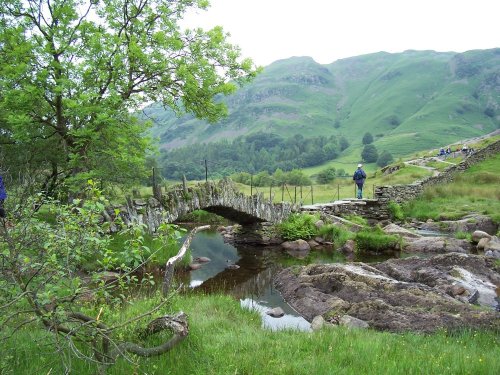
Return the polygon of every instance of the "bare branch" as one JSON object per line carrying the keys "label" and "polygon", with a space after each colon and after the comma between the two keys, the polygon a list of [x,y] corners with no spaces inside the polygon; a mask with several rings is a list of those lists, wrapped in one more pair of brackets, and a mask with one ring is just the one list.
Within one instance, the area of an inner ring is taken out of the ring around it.
{"label": "bare branch", "polygon": [[189,247],[192,240],[197,232],[205,230],[211,228],[207,224],[206,226],[202,226],[194,228],[189,234],[186,238],[177,255],[170,258],[166,263],[163,283],[162,290],[163,296],[167,296],[169,291],[171,282],[174,274],[175,264],[181,260],[185,256],[186,252]]}

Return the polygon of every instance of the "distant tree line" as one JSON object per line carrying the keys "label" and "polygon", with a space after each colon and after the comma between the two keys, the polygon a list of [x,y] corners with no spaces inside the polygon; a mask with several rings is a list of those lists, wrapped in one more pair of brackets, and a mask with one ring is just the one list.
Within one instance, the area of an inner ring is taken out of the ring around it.
{"label": "distant tree line", "polygon": [[260,132],[239,137],[232,141],[224,140],[212,143],[192,145],[164,152],[160,159],[159,166],[165,178],[174,179],[181,179],[184,174],[189,179],[203,179],[205,175],[205,161],[206,159],[210,177],[216,178],[242,172],[253,174],[264,171],[271,174],[278,170],[287,172],[297,169],[319,165],[329,160],[336,159],[341,152],[350,145],[344,137],[338,138],[334,136],[321,136],[306,138],[302,135],[298,134],[288,138],[272,133]]}
{"label": "distant tree line", "polygon": [[284,184],[299,186],[303,186],[312,184],[312,182],[301,170],[295,169],[289,172],[285,172],[278,168],[273,174],[270,174],[266,171],[262,171],[254,175],[247,172],[241,172],[233,174],[230,176],[233,181],[248,185],[259,186],[280,186]]}

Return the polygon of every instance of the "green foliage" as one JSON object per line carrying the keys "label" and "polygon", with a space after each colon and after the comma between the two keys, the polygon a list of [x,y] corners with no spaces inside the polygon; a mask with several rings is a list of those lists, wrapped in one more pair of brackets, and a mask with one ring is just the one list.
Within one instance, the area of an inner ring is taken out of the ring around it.
{"label": "green foliage", "polygon": [[178,222],[185,222],[202,224],[217,225],[227,225],[229,224],[228,220],[222,217],[212,213],[202,210],[196,210],[185,215],[178,219]]}
{"label": "green foliage", "polygon": [[495,115],[495,109],[492,107],[488,107],[484,110],[484,114],[489,117],[493,118]]}
{"label": "green foliage", "polygon": [[239,49],[228,43],[222,28],[186,30],[178,23],[190,9],[207,8],[207,1],[167,1],[153,0],[134,7],[127,1],[54,1],[42,0],[34,7],[28,2],[4,0],[2,4],[0,71],[0,130],[6,161],[13,169],[12,174],[28,169],[32,175],[36,172],[43,174],[47,182],[44,188],[51,196],[64,185],[77,193],[89,178],[115,184],[130,184],[145,176],[145,154],[151,150],[150,139],[146,136],[150,123],[138,120],[131,112],[149,101],[159,102],[177,113],[189,113],[199,118],[214,122],[227,114],[226,106],[214,97],[233,93],[238,85],[255,76],[257,72],[249,59],[241,59]]}
{"label": "green foliage", "polygon": [[388,204],[388,208],[391,218],[397,220],[403,220],[404,218],[404,212],[402,207],[397,203],[393,201],[390,201]]}
{"label": "green foliage", "polygon": [[[138,225],[124,228],[118,233],[112,235],[107,255],[111,254],[114,259],[114,265],[110,268],[115,269],[120,269],[126,271],[132,268],[136,268],[146,263],[153,265],[163,266],[169,258],[175,255],[178,250],[178,242],[186,230],[173,224],[162,224],[154,236],[146,232],[145,225]],[[88,270],[94,269],[98,265],[102,265],[103,260],[99,257],[95,259],[98,264],[85,264],[82,266]],[[181,267],[189,264],[190,258],[186,256],[180,263]]]}
{"label": "green foliage", "polygon": [[383,151],[381,155],[378,157],[377,162],[376,162],[379,167],[384,167],[388,165],[393,162],[393,157],[391,153],[387,151]]}
{"label": "green foliage", "polygon": [[346,215],[346,219],[356,224],[363,226],[368,226],[368,222],[367,219],[361,216],[356,215],[352,214],[353,215]]}
{"label": "green foliage", "polygon": [[340,137],[339,141],[340,151],[344,151],[345,150],[349,147],[349,143],[347,139],[344,137]]}
{"label": "green foliage", "polygon": [[328,168],[324,169],[319,172],[316,177],[317,182],[321,184],[326,184],[331,182],[335,179],[336,175],[336,170],[333,166]]}
{"label": "green foliage", "polygon": [[[255,179],[259,180],[258,173],[273,173],[278,169],[288,171],[318,165],[336,158],[340,152],[337,136],[319,136],[308,138],[298,135],[287,138],[271,133],[258,132],[253,134],[239,137],[232,141],[222,140],[216,142],[191,145],[171,150],[162,154],[161,161],[162,174],[168,178],[181,179],[183,174],[189,179],[202,179],[205,175],[204,166],[198,161],[207,159],[210,178],[217,178],[236,173],[253,174]],[[270,181],[256,182],[256,186],[269,186]]]}
{"label": "green foliage", "polygon": [[[18,334],[20,329],[46,328],[47,334],[42,342],[30,342],[39,352],[44,347],[56,345],[59,360],[70,370],[73,356],[90,360],[91,353],[102,352],[107,355],[109,347],[102,340],[118,343],[123,335],[114,328],[107,328],[99,317],[104,309],[118,308],[125,300],[130,287],[143,284],[154,284],[152,277],[145,272],[140,279],[135,272],[150,262],[157,261],[166,262],[165,255],[168,251],[176,255],[175,246],[182,232],[175,226],[165,224],[160,226],[154,239],[149,242],[143,226],[133,225],[126,227],[117,238],[108,233],[112,225],[120,226],[119,219],[116,223],[102,222],[102,213],[108,203],[94,182],[89,181],[85,200],[75,199],[69,205],[53,200],[43,200],[42,196],[31,197],[17,205],[10,218],[10,226],[0,225],[0,256],[2,260],[0,267],[0,343]],[[87,315],[85,300],[90,298],[95,309],[93,316]],[[33,207],[40,204],[45,207],[42,215],[35,213]],[[116,274],[104,271],[121,271]],[[73,351],[78,347],[78,355]]]}
{"label": "green foliage", "polygon": [[367,145],[373,143],[373,137],[371,133],[370,132],[366,132],[363,137],[362,140],[363,145]]}
{"label": "green foliage", "polygon": [[356,243],[356,247],[358,252],[367,252],[382,253],[388,251],[400,250],[401,248],[402,241],[400,237],[396,235],[389,235],[384,233],[382,229],[378,226],[371,228],[366,228],[356,233],[356,235],[354,239]]}
{"label": "green foliage", "polygon": [[361,152],[361,157],[364,162],[369,163],[376,162],[379,156],[378,157],[378,152],[376,148],[373,144],[367,144],[363,149],[362,154]]}
{"label": "green foliage", "polygon": [[311,238],[317,234],[317,229],[315,223],[318,219],[318,217],[314,215],[302,214],[292,214],[283,222],[278,225],[278,229],[283,239],[288,241],[292,241],[300,239],[307,240]]}
{"label": "green foliage", "polygon": [[334,243],[337,248],[342,246],[350,239],[354,238],[353,232],[349,231],[344,227],[339,225],[329,224],[320,228],[318,234],[324,238]]}
{"label": "green foliage", "polygon": [[303,171],[295,169],[289,172],[284,172],[280,169],[277,169],[272,176],[265,172],[261,172],[254,176],[248,173],[244,172],[237,173],[230,176],[233,181],[250,186],[250,185],[259,187],[268,186],[272,186],[279,187],[285,184],[299,186],[304,186],[311,185],[311,180],[305,175]]}

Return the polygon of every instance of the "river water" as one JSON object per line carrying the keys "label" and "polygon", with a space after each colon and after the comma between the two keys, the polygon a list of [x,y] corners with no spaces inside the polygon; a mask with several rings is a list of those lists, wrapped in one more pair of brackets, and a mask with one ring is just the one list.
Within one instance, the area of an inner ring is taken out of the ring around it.
{"label": "river water", "polygon": [[[345,257],[332,249],[314,250],[302,259],[295,258],[279,247],[254,247],[242,245],[232,245],[225,243],[221,234],[214,230],[210,230],[197,233],[190,246],[193,259],[200,257],[210,258],[210,262],[202,264],[200,268],[181,275],[181,280],[185,285],[189,285],[192,290],[207,293],[227,293],[240,301],[241,306],[257,311],[261,315],[263,327],[273,330],[291,328],[306,331],[310,330],[310,324],[285,302],[279,292],[274,288],[273,281],[274,277],[281,269],[294,265],[303,265],[311,263],[321,263],[346,262]],[[278,318],[273,318],[265,313],[274,307],[280,307],[285,311],[285,316]],[[366,259],[354,259],[361,261],[382,261],[388,259],[388,256]]]}

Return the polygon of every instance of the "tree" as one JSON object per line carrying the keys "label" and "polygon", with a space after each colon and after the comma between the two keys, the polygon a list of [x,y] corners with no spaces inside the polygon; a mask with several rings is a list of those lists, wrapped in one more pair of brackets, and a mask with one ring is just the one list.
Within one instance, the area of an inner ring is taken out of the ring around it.
{"label": "tree", "polygon": [[373,144],[369,144],[364,147],[362,152],[361,155],[363,161],[368,163],[375,162],[377,161],[378,157],[378,152],[376,148]]}
{"label": "tree", "polygon": [[317,182],[321,184],[326,184],[332,182],[335,178],[337,174],[336,173],[336,169],[333,167],[329,167],[327,168],[322,170],[318,173],[317,178]]}
{"label": "tree", "polygon": [[[184,255],[195,232],[209,227],[200,227],[188,237],[178,253],[166,261],[162,295],[154,297],[149,310],[137,312],[135,316],[113,325],[107,324],[109,316],[106,312],[121,305],[127,283],[136,277],[134,272],[145,264],[155,254],[143,242],[143,228],[133,224],[123,230],[131,239],[124,242],[120,255],[111,245],[111,235],[105,230],[119,222],[103,224],[101,218],[106,201],[92,183],[85,201],[75,201],[68,206],[55,201],[46,202],[49,214],[56,218],[54,224],[49,224],[35,215],[31,207],[33,203],[39,203],[38,198],[18,201],[17,208],[10,216],[10,223],[0,218],[0,341],[8,340],[24,329],[46,329],[44,340],[34,340],[30,345],[53,349],[54,355],[59,355],[64,369],[61,373],[71,373],[72,360],[79,358],[100,366],[101,374],[121,356],[128,358],[132,354],[139,356],[155,356],[165,353],[186,337],[189,331],[185,314],[172,316],[164,315],[175,265]],[[181,233],[173,226],[165,224],[159,230],[156,239],[161,249],[175,244]],[[100,272],[82,273],[82,265],[95,263],[98,270],[121,269],[121,274],[116,273],[116,280],[105,283]],[[170,329],[174,334],[170,337],[162,337],[155,347],[147,347],[145,338],[164,329]],[[134,336],[133,343],[124,332],[136,330],[140,334]],[[155,317],[146,327],[139,328],[138,322]],[[92,305],[85,301],[85,297],[92,299]]]}
{"label": "tree", "polygon": [[387,151],[383,151],[381,155],[378,157],[377,161],[377,165],[380,167],[384,167],[391,163],[393,161],[393,157],[391,153]]}
{"label": "tree", "polygon": [[339,141],[340,149],[342,151],[343,151],[349,147],[349,143],[345,137],[341,137]]}
{"label": "tree", "polygon": [[0,0],[0,141],[9,165],[36,167],[45,174],[44,189],[52,194],[64,181],[78,188],[90,177],[110,182],[127,183],[144,173],[144,155],[151,145],[145,135],[148,125],[138,121],[133,112],[149,101],[159,102],[179,113],[186,112],[213,122],[226,114],[225,104],[213,99],[220,94],[226,95],[235,91],[236,85],[254,77],[257,71],[249,59],[241,60],[239,49],[226,41],[226,35],[220,27],[207,31],[200,29],[182,31],[178,23],[190,8],[207,8],[208,0],[46,0],[36,1]]}
{"label": "tree", "polygon": [[362,143],[365,145],[371,144],[373,141],[373,137],[371,133],[370,132],[366,132],[363,137],[362,139]]}

